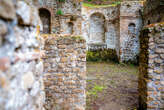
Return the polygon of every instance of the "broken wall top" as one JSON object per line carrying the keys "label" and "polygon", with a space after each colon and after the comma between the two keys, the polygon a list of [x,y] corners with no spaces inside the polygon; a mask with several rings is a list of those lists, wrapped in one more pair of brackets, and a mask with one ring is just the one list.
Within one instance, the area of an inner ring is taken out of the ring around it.
{"label": "broken wall top", "polygon": [[140,14],[139,10],[141,10],[143,6],[143,1],[125,1],[121,3],[120,10],[120,16],[130,16],[135,17],[140,16]]}

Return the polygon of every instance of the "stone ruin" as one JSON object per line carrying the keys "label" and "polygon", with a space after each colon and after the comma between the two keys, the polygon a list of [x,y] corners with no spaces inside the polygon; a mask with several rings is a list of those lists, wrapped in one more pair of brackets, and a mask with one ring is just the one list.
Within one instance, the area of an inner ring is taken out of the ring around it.
{"label": "stone ruin", "polygon": [[143,15],[142,13],[144,26],[142,29],[140,36],[140,57],[139,62],[140,60],[139,71],[140,71],[139,78],[139,100],[140,110],[163,110],[164,108],[164,15],[163,11],[164,7],[164,1],[162,0],[157,1],[153,0],[148,0],[145,4],[143,10]]}
{"label": "stone ruin", "polygon": [[[43,33],[69,34],[74,35],[82,35],[85,40],[86,40],[87,46],[87,50],[93,49],[94,50],[107,48],[105,49],[112,49],[116,51],[118,59],[122,62],[132,61],[136,61],[137,58],[139,53],[139,33],[141,29],[142,25],[142,19],[140,13],[141,10],[143,6],[143,2],[139,1],[126,1],[121,3],[121,4],[101,6],[87,6],[86,4],[79,1],[73,0],[58,1],[46,0],[40,0],[39,2],[35,2],[35,5],[38,7],[40,15],[43,25]],[[43,14],[46,12],[48,14]]]}
{"label": "stone ruin", "polygon": [[125,1],[115,5],[95,6],[88,6],[79,0],[0,0],[0,94],[0,106],[1,110],[85,110],[86,97],[85,93],[86,81],[86,51],[92,49],[112,49],[116,50],[117,56],[121,62],[132,60],[135,61],[139,55],[139,72],[139,103],[140,107],[139,110],[164,110],[164,25],[164,4],[162,0],[147,0],[146,2],[138,1]]}

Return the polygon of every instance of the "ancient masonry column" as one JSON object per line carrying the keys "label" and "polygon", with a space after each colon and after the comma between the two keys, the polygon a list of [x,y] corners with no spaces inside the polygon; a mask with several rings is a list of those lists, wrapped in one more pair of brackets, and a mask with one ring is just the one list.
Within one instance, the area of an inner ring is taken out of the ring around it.
{"label": "ancient masonry column", "polygon": [[140,69],[139,80],[139,98],[140,104],[139,102],[140,108],[140,110],[163,110],[164,108],[164,25],[160,24],[153,24],[146,27],[142,31],[140,38],[140,43],[141,47],[140,52],[140,64],[139,71]]}
{"label": "ancient masonry column", "polygon": [[47,38],[45,38],[45,50],[46,54],[44,58],[44,69],[45,67],[44,79],[46,95],[46,105],[45,105],[47,110],[85,110],[86,97],[85,93],[86,83],[86,44],[85,40],[80,37],[72,36],[67,36],[51,35],[47,35],[46,34]]}

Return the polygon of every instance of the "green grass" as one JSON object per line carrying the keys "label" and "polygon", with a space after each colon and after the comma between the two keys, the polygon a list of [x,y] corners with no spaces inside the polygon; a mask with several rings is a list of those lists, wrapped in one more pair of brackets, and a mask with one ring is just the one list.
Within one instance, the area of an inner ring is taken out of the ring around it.
{"label": "green grass", "polygon": [[110,7],[114,7],[121,3],[122,2],[114,2],[116,3],[105,5],[96,5],[88,3],[83,3],[83,6],[88,7],[95,8],[99,8]]}

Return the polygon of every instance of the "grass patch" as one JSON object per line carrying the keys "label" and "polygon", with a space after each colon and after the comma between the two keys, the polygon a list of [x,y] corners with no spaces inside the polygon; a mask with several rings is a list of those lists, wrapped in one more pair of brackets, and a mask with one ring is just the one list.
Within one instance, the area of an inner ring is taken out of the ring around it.
{"label": "grass patch", "polygon": [[95,83],[93,87],[90,87],[92,88],[88,91],[87,92],[87,96],[90,97],[94,98],[94,100],[98,97],[98,93],[102,92],[106,87],[101,85],[96,84]]}
{"label": "grass patch", "polygon": [[87,3],[83,3],[83,6],[87,7],[96,8],[101,8],[110,7],[114,7],[121,3],[122,2],[114,2],[114,3],[106,5],[98,5]]}

